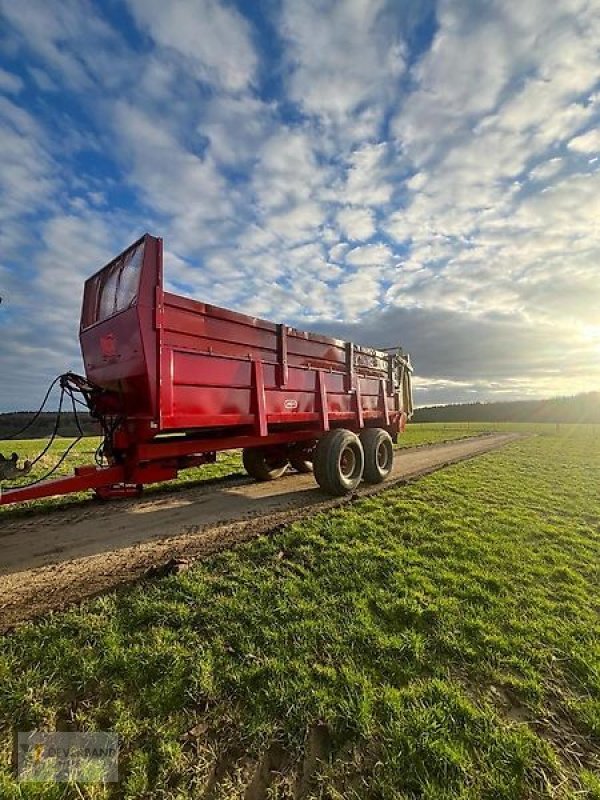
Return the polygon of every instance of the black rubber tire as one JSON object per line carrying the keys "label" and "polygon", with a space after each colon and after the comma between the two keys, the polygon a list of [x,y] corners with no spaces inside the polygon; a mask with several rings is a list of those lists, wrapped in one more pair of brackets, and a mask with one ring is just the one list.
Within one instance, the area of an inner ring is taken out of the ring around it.
{"label": "black rubber tire", "polygon": [[393,442],[387,431],[381,428],[367,428],[360,432],[360,438],[364,452],[364,471],[363,478],[366,483],[375,484],[383,482],[390,475],[393,465]]}
{"label": "black rubber tire", "polygon": [[282,476],[286,471],[288,467],[288,459],[284,456],[274,456],[262,448],[245,448],[243,451],[243,464],[245,469],[249,476],[260,482],[264,482],[274,480]]}
{"label": "black rubber tire", "polygon": [[337,429],[326,434],[318,443],[315,454],[314,465],[315,478],[322,490],[331,495],[340,496],[350,493],[355,489],[361,481],[364,467],[364,455],[362,445],[358,436],[349,430],[343,429]]}
{"label": "black rubber tire", "polygon": [[290,463],[291,467],[299,473],[304,474],[308,474],[313,472],[313,464],[311,461],[304,459],[300,457],[296,457],[292,456],[290,459]]}

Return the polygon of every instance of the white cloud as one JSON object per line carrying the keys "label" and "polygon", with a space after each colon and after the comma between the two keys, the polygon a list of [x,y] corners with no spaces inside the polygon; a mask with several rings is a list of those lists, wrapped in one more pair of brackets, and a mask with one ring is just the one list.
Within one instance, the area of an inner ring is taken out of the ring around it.
{"label": "white cloud", "polygon": [[258,62],[252,42],[250,27],[245,18],[230,5],[226,5],[216,0],[172,0],[166,3],[161,0],[128,0],[128,4],[138,24],[149,33],[159,45],[169,48],[184,57],[197,78],[232,91],[241,91],[253,82]]}
{"label": "white cloud", "polygon": [[340,202],[363,206],[375,206],[387,204],[391,198],[393,190],[392,177],[388,169],[387,162],[390,155],[390,147],[385,143],[374,144],[367,143],[352,151],[347,160],[347,168],[338,195]]}
{"label": "white cloud", "polygon": [[6,98],[0,97],[0,150],[2,154],[0,161],[0,192],[2,199],[0,206],[0,248],[3,259],[17,253],[31,235],[27,230],[27,218],[51,202],[59,187],[56,166],[46,147],[48,134],[30,114]]}
{"label": "white cloud", "polygon": [[349,248],[349,244],[342,242],[337,244],[330,249],[329,254],[330,259],[334,262],[343,262],[345,253]]}
{"label": "white cloud", "polygon": [[[55,214],[42,226],[41,235],[45,250],[36,261],[37,271],[36,288],[47,297],[53,297],[52,308],[72,327],[79,315],[79,302],[73,303],[74,299],[78,301],[82,293],[84,280],[117,255],[112,249],[115,245],[115,239],[120,240],[125,248],[132,232],[123,224],[115,226],[115,221],[99,217],[86,207],[76,214]],[[70,308],[69,315],[64,314],[64,308]],[[65,269],[65,263],[70,267]]]}
{"label": "white cloud", "polygon": [[318,192],[325,187],[327,180],[327,170],[318,164],[314,143],[309,131],[281,126],[278,130],[268,137],[257,154],[257,164],[252,176],[254,190],[261,208],[281,213],[297,203],[309,201]]}
{"label": "white cloud", "polygon": [[[380,287],[377,275],[362,272],[344,279],[336,290],[343,307],[343,314],[342,318],[350,322],[354,321],[377,306],[380,294]],[[338,312],[335,318],[341,318]]]}
{"label": "white cloud", "polygon": [[375,216],[373,210],[369,208],[349,207],[345,207],[337,213],[337,220],[343,235],[350,240],[369,240],[376,232]]}
{"label": "white cloud", "polygon": [[[418,171],[406,184],[407,196],[403,208],[390,214],[385,225],[390,235],[411,247],[406,267],[430,271],[426,280],[395,283],[389,294],[396,304],[454,310],[474,316],[504,312],[525,315],[532,326],[557,314],[568,324],[579,315],[583,318],[598,299],[598,292],[589,282],[584,250],[591,255],[598,246],[593,220],[598,215],[594,176],[569,176],[573,166],[556,149],[598,114],[598,99],[592,93],[600,65],[600,55],[594,45],[600,21],[582,1],[551,6],[533,1],[525,7],[491,2],[473,13],[472,3],[441,3],[438,12],[439,29],[432,46],[413,72],[417,87],[400,109],[394,124],[400,147]],[[572,284],[586,288],[582,295],[571,289],[555,307],[548,298],[556,296],[557,274],[568,270]],[[533,275],[537,289],[533,302]]]}
{"label": "white cloud", "polygon": [[568,141],[568,148],[576,152],[586,154],[592,155],[600,153],[600,128],[595,128]]}
{"label": "white cloud", "polygon": [[323,212],[321,207],[317,202],[309,201],[301,203],[295,203],[289,210],[271,214],[268,218],[269,225],[279,236],[292,242],[297,242],[308,238],[312,239],[319,235],[319,227],[323,218]]}
{"label": "white cloud", "polygon": [[39,89],[43,91],[57,91],[58,88],[55,82],[50,78],[45,70],[30,66],[28,69],[29,74]]}
{"label": "white cloud", "polygon": [[[414,70],[419,89],[408,97],[396,117],[394,130],[415,163],[421,165],[451,145],[455,136],[468,137],[475,121],[486,115],[494,115],[500,128],[537,138],[546,145],[575,128],[586,117],[586,108],[574,102],[584,92],[593,88],[598,70],[597,40],[600,33],[600,18],[583,0],[548,5],[540,0],[531,0],[524,9],[523,4],[493,2],[475,8],[469,0],[458,2],[441,1],[438,10],[439,31],[431,48]],[[436,136],[426,135],[435,130]]]}
{"label": "white cloud", "polygon": [[[133,239],[137,232],[125,215],[116,215],[102,219],[88,209],[84,209],[78,214],[66,214],[56,211],[43,223],[38,223],[23,250],[27,255],[23,271],[13,276],[13,283],[1,288],[5,301],[0,321],[7,346],[2,353],[3,374],[11,375],[10,390],[4,386],[0,398],[0,407],[28,409],[37,407],[50,380],[69,369],[82,372],[78,341],[79,316],[84,279],[97,270]],[[27,370],[23,370],[23,363],[27,363]]]}
{"label": "white cloud", "polygon": [[[380,102],[395,94],[398,79],[404,70],[404,46],[400,33],[400,20],[382,0],[349,0],[339,3],[328,0],[285,0],[281,14],[280,29],[288,44],[286,57],[290,66],[289,95],[309,113],[324,116],[338,122],[357,110],[361,104]],[[363,129],[365,124],[372,132],[378,116],[366,112],[356,123]]]}
{"label": "white cloud", "polygon": [[275,126],[274,118],[274,110],[272,106],[248,94],[242,95],[216,95],[206,102],[198,129],[199,133],[208,137],[212,154],[217,161],[228,165],[243,166],[253,160]]}
{"label": "white cloud", "polygon": [[388,246],[383,244],[361,246],[354,248],[347,253],[345,259],[346,263],[354,266],[373,267],[383,267],[388,265],[392,258],[392,254]]}
{"label": "white cloud", "polygon": [[183,252],[188,248],[197,253],[201,245],[205,246],[217,241],[232,212],[232,199],[225,182],[209,153],[203,159],[187,149],[167,126],[148,116],[142,109],[119,100],[114,106],[113,131],[127,176],[147,203],[157,212],[169,219],[169,230],[179,249]]}
{"label": "white cloud", "polygon": [[19,76],[0,68],[0,91],[11,94],[17,94],[24,88],[24,84],[22,80]]}
{"label": "white cloud", "polygon": [[20,0],[16,3],[9,0],[0,0],[0,11],[21,40],[48,68],[72,89],[90,89],[94,80],[100,80],[108,86],[116,86],[131,73],[130,56],[115,32],[96,12],[89,0],[62,0],[57,4],[50,4],[40,0]]}
{"label": "white cloud", "polygon": [[539,164],[529,173],[530,179],[537,181],[546,181],[556,176],[560,172],[564,165],[564,159],[557,157],[555,157]]}

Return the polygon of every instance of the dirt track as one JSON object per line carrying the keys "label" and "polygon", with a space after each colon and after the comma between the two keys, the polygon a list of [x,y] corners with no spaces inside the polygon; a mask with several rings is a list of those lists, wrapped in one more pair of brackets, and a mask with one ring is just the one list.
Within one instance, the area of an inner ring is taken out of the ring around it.
{"label": "dirt track", "polygon": [[[348,498],[328,499],[317,488],[312,476],[291,474],[273,483],[258,484],[236,476],[139,501],[117,501],[106,504],[87,503],[63,512],[42,513],[0,522],[0,631],[45,611],[64,607],[80,599],[137,579],[153,567],[159,568],[174,559],[199,558],[247,540],[301,517],[348,502]],[[496,434],[437,445],[397,451],[392,477],[383,487],[413,479],[446,466],[497,448],[517,438],[516,434]],[[379,491],[382,487],[364,487],[357,492],[359,496]]]}

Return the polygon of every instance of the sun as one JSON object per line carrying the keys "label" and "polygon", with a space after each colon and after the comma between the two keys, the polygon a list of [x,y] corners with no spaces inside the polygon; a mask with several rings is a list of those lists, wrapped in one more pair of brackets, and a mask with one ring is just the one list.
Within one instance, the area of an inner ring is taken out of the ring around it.
{"label": "sun", "polygon": [[593,345],[598,352],[600,352],[600,325],[588,325],[590,324],[582,326],[582,335],[584,340],[589,343]]}

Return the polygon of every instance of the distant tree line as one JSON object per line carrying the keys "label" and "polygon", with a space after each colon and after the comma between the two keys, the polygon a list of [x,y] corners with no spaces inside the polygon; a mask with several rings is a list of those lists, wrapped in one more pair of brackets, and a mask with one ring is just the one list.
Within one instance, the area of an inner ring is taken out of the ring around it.
{"label": "distant tree line", "polygon": [[[27,439],[47,437],[53,432],[56,420],[56,414],[52,412],[42,413],[36,421],[22,434],[18,433],[35,415],[31,412],[12,412],[0,414],[0,453],[7,449],[1,446],[1,440],[18,434],[17,438]],[[65,437],[75,437],[79,435],[73,412],[62,412],[58,435]],[[91,436],[100,434],[100,428],[97,422],[91,419],[87,411],[82,411],[79,415],[79,420],[85,435]]]}
{"label": "distant tree line", "polygon": [[539,400],[516,401],[457,404],[419,408],[415,410],[413,421],[420,422],[536,422],[559,423],[600,423],[600,392],[588,392],[569,397],[561,397]]}

